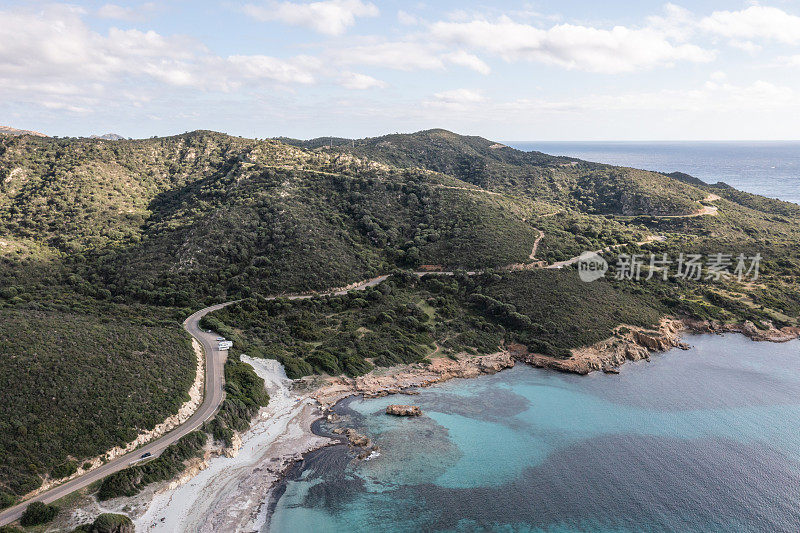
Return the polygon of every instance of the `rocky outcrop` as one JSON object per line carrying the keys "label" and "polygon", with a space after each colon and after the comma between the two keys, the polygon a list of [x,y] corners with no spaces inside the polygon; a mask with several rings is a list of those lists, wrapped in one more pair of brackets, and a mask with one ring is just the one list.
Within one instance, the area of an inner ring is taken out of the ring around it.
{"label": "rocky outcrop", "polygon": [[359,394],[369,397],[378,397],[390,394],[414,394],[409,389],[417,387],[425,387],[455,378],[471,378],[486,374],[492,374],[515,365],[515,361],[510,352],[503,351],[483,356],[465,356],[455,360],[443,357],[434,359],[430,364],[418,363],[393,368],[390,374],[381,375],[374,372],[357,378],[337,377],[328,379],[327,384],[317,389],[312,395],[323,407],[332,405],[339,400],[350,395]]}
{"label": "rocky outcrop", "polygon": [[760,330],[753,322],[749,321],[738,324],[726,324],[711,320],[700,320],[686,319],[682,322],[692,331],[703,333],[715,333],[719,334],[732,332],[742,334],[755,341],[782,342],[786,342],[796,339],[800,337],[800,327],[796,327],[788,326],[780,328],[776,328],[771,322],[767,322],[762,325],[767,327]]}
{"label": "rocky outcrop", "polygon": [[380,448],[368,437],[351,428],[338,428],[333,430],[334,434],[342,435],[346,437],[353,448],[360,448],[361,452],[357,456],[357,458],[362,460],[367,458],[380,451]]}
{"label": "rocky outcrop", "polygon": [[194,458],[189,460],[186,467],[182,473],[167,484],[167,490],[172,490],[186,483],[192,479],[198,474],[209,466],[209,460],[212,454],[204,454],[204,457],[200,458]]}
{"label": "rocky outcrop", "polygon": [[572,350],[572,357],[563,360],[540,354],[530,353],[524,345],[510,344],[509,351],[516,360],[535,366],[584,375],[597,370],[613,373],[616,368],[628,361],[649,360],[651,352],[662,352],[676,347],[688,350],[688,345],[681,341],[681,333],[685,331],[700,333],[740,333],[755,341],[786,342],[800,337],[800,327],[790,327],[776,328],[770,323],[763,324],[766,328],[759,328],[749,321],[739,324],[725,324],[715,321],[686,319],[664,318],[655,330],[625,325],[619,326],[615,331],[613,336],[592,346]]}
{"label": "rocky outcrop", "polygon": [[47,135],[39,132],[28,130],[19,129],[6,126],[0,126],[0,134],[5,134],[19,136],[24,135],[28,135],[40,137],[48,137]]}
{"label": "rocky outcrop", "polygon": [[230,446],[226,446],[223,451],[223,452],[226,457],[233,458],[237,456],[241,447],[242,443],[242,439],[238,432],[234,432],[232,437]]}
{"label": "rocky outcrop", "polygon": [[671,318],[664,318],[655,330],[623,325],[617,328],[612,337],[591,346],[572,350],[572,358],[562,359],[528,352],[527,347],[519,344],[509,344],[509,349],[514,357],[518,360],[534,366],[584,375],[594,371],[602,370],[614,374],[614,369],[628,361],[649,360],[650,353],[665,351],[675,347],[687,349],[688,345],[680,341],[680,334],[685,328],[682,322]]}
{"label": "rocky outcrop", "polygon": [[385,413],[389,415],[408,417],[413,417],[420,416],[422,413],[418,406],[406,405],[395,404],[387,406]]}

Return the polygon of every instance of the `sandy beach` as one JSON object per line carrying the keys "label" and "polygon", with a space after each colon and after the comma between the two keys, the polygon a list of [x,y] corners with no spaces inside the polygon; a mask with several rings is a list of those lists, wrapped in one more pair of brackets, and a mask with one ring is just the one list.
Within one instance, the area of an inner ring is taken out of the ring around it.
{"label": "sandy beach", "polygon": [[242,360],[250,364],[264,381],[270,396],[269,406],[263,409],[248,431],[243,434],[241,446],[234,457],[219,456],[209,459],[205,468],[182,484],[175,482],[156,492],[143,514],[135,520],[136,530],[151,532],[194,531],[201,532],[257,530],[265,519],[265,512],[261,512],[270,490],[285,470],[309,451],[329,444],[331,440],[312,434],[310,425],[322,415],[316,401],[292,392],[292,384],[277,361],[250,358],[242,355]]}
{"label": "sandy beach", "polygon": [[[668,320],[651,336],[636,335],[634,330],[623,339],[614,338],[583,350],[591,357],[585,361],[586,369],[558,366],[515,352],[514,348],[483,356],[468,356],[458,359],[436,358],[429,364],[400,365],[355,378],[340,377],[294,383],[287,378],[282,365],[278,361],[240,356],[264,381],[271,400],[253,421],[250,429],[234,440],[234,448],[213,452],[205,460],[197,459],[179,478],[168,483],[149,487],[133,498],[120,498],[100,505],[94,499],[83,508],[75,511],[70,522],[78,525],[88,516],[101,512],[123,512],[133,518],[138,532],[176,532],[259,531],[267,523],[270,495],[286,472],[308,452],[338,442],[312,433],[311,425],[323,416],[325,411],[343,398],[355,394],[370,397],[399,393],[457,378],[472,378],[513,367],[516,361],[582,374],[646,357],[652,352],[661,352],[678,345],[683,329]],[[783,337],[767,336],[765,340],[786,340],[797,337],[797,330],[783,332]],[[697,324],[681,324],[692,331],[704,330]],[[607,345],[610,341],[621,343],[615,350]],[[576,362],[581,362],[586,357],[577,357]]]}

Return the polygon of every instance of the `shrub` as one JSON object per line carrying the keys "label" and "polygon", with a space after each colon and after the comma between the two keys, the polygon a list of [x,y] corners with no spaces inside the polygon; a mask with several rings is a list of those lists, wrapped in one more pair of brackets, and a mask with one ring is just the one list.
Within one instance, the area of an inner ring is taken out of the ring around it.
{"label": "shrub", "polygon": [[47,504],[38,501],[28,505],[20,519],[20,524],[26,527],[38,525],[47,523],[53,520],[57,515],[60,509],[56,506]]}
{"label": "shrub", "polygon": [[13,495],[7,492],[0,491],[0,509],[5,509],[3,508],[9,507],[15,503],[16,499]]}

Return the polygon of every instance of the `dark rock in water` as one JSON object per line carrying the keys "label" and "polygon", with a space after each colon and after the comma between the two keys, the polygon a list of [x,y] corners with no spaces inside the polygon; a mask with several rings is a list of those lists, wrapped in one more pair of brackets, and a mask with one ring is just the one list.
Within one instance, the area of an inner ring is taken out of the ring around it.
{"label": "dark rock in water", "polygon": [[342,433],[347,437],[350,442],[352,446],[356,447],[371,448],[373,445],[371,439],[368,437],[359,433],[353,429],[347,427]]}
{"label": "dark rock in water", "polygon": [[386,414],[398,416],[420,416],[422,413],[419,407],[415,406],[407,405],[400,405],[395,404],[387,406],[386,410]]}

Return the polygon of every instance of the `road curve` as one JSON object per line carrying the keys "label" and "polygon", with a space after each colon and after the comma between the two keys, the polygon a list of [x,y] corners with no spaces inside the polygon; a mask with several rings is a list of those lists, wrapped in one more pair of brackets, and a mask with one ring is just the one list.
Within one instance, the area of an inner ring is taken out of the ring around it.
{"label": "road curve", "polygon": [[[203,403],[198,409],[185,423],[159,438],[127,454],[120,456],[96,469],[46,491],[15,506],[0,512],[0,527],[19,519],[27,506],[34,501],[51,503],[73,492],[89,485],[129,466],[144,453],[149,453],[156,458],[167,447],[183,436],[198,428],[215,414],[224,399],[224,365],[227,354],[217,350],[216,333],[207,333],[199,327],[200,320],[207,314],[227,306],[234,302],[226,302],[204,308],[189,316],[183,323],[184,329],[202,344],[205,355],[205,382]],[[310,298],[327,295],[342,295],[352,290],[363,290],[376,285],[387,279],[389,275],[382,275],[359,283],[346,289],[312,294],[272,296],[266,299],[286,298],[293,300]]]}
{"label": "road curve", "polygon": [[224,399],[224,365],[227,353],[217,350],[216,334],[210,334],[200,329],[199,323],[203,316],[228,305],[233,302],[227,302],[202,309],[189,316],[182,325],[187,332],[202,344],[205,355],[205,383],[203,403],[185,423],[159,438],[129,453],[112,460],[98,468],[46,491],[15,506],[0,512],[0,527],[19,519],[27,505],[35,501],[50,503],[105,477],[129,466],[133,460],[148,452],[154,456],[158,456],[168,446],[199,427],[214,415]]}
{"label": "road curve", "polygon": [[[55,487],[17,505],[0,512],[0,527],[20,518],[26,506],[35,501],[50,503],[128,466],[147,451],[156,457],[168,446],[183,436],[198,428],[215,414],[224,399],[224,365],[227,354],[216,349],[216,334],[204,332],[199,326],[200,320],[207,314],[222,308],[235,302],[226,302],[201,309],[190,316],[183,323],[184,329],[202,344],[206,357],[205,391],[203,403],[187,422],[163,436],[125,455],[121,456],[86,474]],[[282,298],[294,300],[330,295],[343,295],[351,291],[358,291],[375,286],[387,279],[389,275],[382,275],[361,282],[344,289],[318,293],[272,296],[265,298],[271,300]],[[433,275],[454,275],[455,271],[414,271],[416,276]],[[579,260],[580,256],[550,265],[545,268],[559,268],[570,265]],[[467,271],[465,275],[477,275],[484,271]],[[637,244],[644,244],[660,238],[651,236],[648,240]],[[596,252],[600,253],[621,245],[615,245]],[[536,243],[544,236],[542,232]],[[534,246],[533,256],[536,250]]]}

